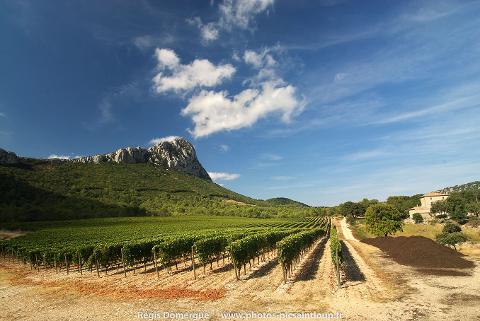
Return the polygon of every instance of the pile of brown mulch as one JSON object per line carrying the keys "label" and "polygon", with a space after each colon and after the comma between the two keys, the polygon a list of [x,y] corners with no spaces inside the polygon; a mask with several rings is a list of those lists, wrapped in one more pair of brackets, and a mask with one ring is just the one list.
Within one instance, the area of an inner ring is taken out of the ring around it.
{"label": "pile of brown mulch", "polygon": [[437,243],[430,239],[419,236],[415,236],[407,237],[401,236],[399,237],[380,237],[365,239],[362,242],[375,246],[383,251],[397,263],[418,268],[429,268],[433,269],[440,268],[448,268],[465,269],[474,267],[474,263],[463,258],[462,254],[452,249]]}

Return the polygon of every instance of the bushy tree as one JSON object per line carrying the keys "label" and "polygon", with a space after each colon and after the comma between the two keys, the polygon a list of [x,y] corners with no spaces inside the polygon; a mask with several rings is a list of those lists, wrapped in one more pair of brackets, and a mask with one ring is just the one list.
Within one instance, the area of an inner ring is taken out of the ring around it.
{"label": "bushy tree", "polygon": [[367,208],[372,205],[379,203],[380,202],[376,199],[370,199],[364,198],[360,203],[362,204],[365,209],[365,212]]}
{"label": "bushy tree", "polygon": [[410,196],[392,196],[388,197],[387,202],[387,204],[389,204],[393,206],[402,213],[404,219],[408,218],[409,209],[416,206],[420,203],[420,199],[421,195],[417,194],[418,195]]}
{"label": "bushy tree", "polygon": [[363,217],[365,213],[366,208],[364,207],[362,203],[357,203],[349,201],[344,203],[339,206],[339,210],[342,215],[348,218],[349,217],[357,218],[358,217]]}
{"label": "bushy tree", "polygon": [[454,223],[446,223],[443,228],[441,233],[437,235],[436,234],[436,238],[437,242],[444,245],[453,247],[456,251],[456,245],[464,242],[468,239],[467,238],[461,231],[461,227],[458,225]]}
{"label": "bushy tree", "polygon": [[456,232],[452,233],[442,233],[437,235],[436,238],[437,242],[444,245],[448,246],[452,246],[455,250],[457,245],[467,241],[467,238],[463,233],[459,232]]}
{"label": "bushy tree", "polygon": [[393,206],[389,204],[381,203],[377,203],[379,204],[371,205],[366,211],[365,216],[365,220],[367,231],[375,235],[380,236],[386,236],[402,229],[403,221],[402,214]]}
{"label": "bushy tree", "polygon": [[443,228],[442,231],[442,233],[450,233],[461,232],[461,227],[458,225],[454,223],[446,223]]}
{"label": "bushy tree", "polygon": [[423,222],[424,220],[422,215],[419,213],[414,213],[412,216],[412,218],[416,224],[424,223]]}
{"label": "bushy tree", "polygon": [[468,213],[470,213],[478,217],[480,216],[480,202],[473,201],[475,202],[471,202],[466,205],[466,210],[467,208]]}
{"label": "bushy tree", "polygon": [[464,197],[459,193],[453,193],[446,199],[446,203],[447,211],[451,219],[459,223],[459,224],[463,224],[467,221],[466,218],[467,211],[466,208],[466,201]]}
{"label": "bushy tree", "polygon": [[432,203],[430,211],[430,213],[432,216],[443,215],[447,213],[447,205],[446,200],[441,200],[443,201],[437,201]]}

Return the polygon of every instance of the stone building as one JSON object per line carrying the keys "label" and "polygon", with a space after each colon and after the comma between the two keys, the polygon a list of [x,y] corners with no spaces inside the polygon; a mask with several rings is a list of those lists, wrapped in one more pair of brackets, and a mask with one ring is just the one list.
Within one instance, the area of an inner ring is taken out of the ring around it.
{"label": "stone building", "polygon": [[409,213],[411,218],[414,213],[418,213],[421,214],[424,219],[425,220],[429,220],[431,219],[430,212],[431,207],[434,202],[441,201],[447,199],[449,195],[445,193],[436,192],[432,192],[426,194],[420,199],[421,205],[413,208],[409,210]]}

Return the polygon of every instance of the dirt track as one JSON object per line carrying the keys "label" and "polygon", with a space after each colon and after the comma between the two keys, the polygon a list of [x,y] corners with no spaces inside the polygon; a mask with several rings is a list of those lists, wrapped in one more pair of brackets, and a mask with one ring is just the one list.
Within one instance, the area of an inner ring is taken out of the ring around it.
{"label": "dirt track", "polygon": [[[466,276],[428,276],[420,274],[412,268],[400,265],[385,257],[378,248],[353,240],[353,236],[344,241],[347,263],[341,288],[337,291],[328,241],[319,242],[296,270],[292,281],[282,285],[282,269],[272,260],[264,263],[250,272],[241,281],[236,281],[234,273],[229,267],[216,266],[204,276],[201,269],[199,279],[193,280],[191,271],[185,271],[171,275],[162,270],[159,280],[150,267],[145,274],[139,269],[135,275],[131,272],[126,278],[120,273],[99,278],[89,272],[80,275],[76,273],[65,274],[47,270],[38,272],[10,262],[0,261],[0,284],[2,315],[6,320],[86,320],[135,320],[139,311],[165,311],[209,311],[211,320],[219,320],[223,311],[286,312],[342,312],[344,320],[480,320],[480,278],[480,257],[468,257],[478,263]],[[341,238],[347,226],[337,221]]]}

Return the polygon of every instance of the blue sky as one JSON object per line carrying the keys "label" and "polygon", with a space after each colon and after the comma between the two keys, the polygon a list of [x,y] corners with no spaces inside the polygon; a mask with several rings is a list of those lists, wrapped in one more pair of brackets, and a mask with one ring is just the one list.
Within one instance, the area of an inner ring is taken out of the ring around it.
{"label": "blue sky", "polygon": [[297,1],[263,0],[237,1],[42,1],[2,0],[0,6],[0,146],[21,155],[46,158],[52,155],[75,156],[109,152],[124,146],[148,146],[152,139],[173,135],[184,136],[193,142],[203,166],[216,177],[218,182],[238,192],[258,198],[285,196],[314,205],[333,205],[343,201],[421,193],[447,186],[480,179],[480,1]]}

